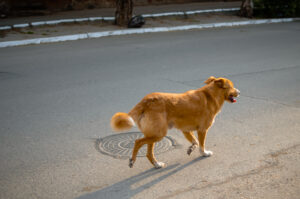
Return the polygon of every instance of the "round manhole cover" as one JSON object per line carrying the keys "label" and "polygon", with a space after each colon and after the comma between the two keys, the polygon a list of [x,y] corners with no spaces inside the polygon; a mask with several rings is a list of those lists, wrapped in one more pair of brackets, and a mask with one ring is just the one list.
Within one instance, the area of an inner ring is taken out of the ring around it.
{"label": "round manhole cover", "polygon": [[[112,156],[116,158],[126,158],[131,157],[135,141],[137,139],[144,137],[143,133],[137,132],[131,132],[127,133],[124,133],[113,135],[98,139],[96,144],[99,151],[105,154]],[[176,143],[174,139],[168,136],[165,136],[160,142],[156,142],[155,144],[154,153],[156,154],[160,154],[167,151],[172,149],[175,147]],[[144,145],[139,151],[138,156],[146,156],[147,149],[147,145]]]}

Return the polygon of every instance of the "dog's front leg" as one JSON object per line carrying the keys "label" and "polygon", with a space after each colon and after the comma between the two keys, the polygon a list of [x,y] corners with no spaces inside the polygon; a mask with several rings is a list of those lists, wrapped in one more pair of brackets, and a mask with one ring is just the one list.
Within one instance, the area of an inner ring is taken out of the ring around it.
{"label": "dog's front leg", "polygon": [[205,150],[205,142],[207,131],[207,130],[203,131],[197,131],[198,135],[198,137],[200,145],[200,152],[203,156],[208,157],[214,154],[213,153],[212,151]]}
{"label": "dog's front leg", "polygon": [[187,153],[188,155],[192,155],[191,154],[199,145],[199,144],[196,138],[195,137],[193,132],[191,131],[189,132],[183,132],[184,135],[188,141],[192,143],[192,145],[188,148]]}

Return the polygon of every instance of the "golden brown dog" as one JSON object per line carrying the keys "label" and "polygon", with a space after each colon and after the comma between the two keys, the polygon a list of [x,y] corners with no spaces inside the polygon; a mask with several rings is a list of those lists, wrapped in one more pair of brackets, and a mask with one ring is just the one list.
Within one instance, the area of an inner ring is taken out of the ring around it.
{"label": "golden brown dog", "polygon": [[[111,120],[111,126],[116,131],[128,130],[136,124],[144,135],[144,137],[135,141],[132,157],[129,161],[129,166],[133,167],[138,151],[144,144],[148,144],[147,153],[147,157],[152,164],[157,168],[161,168],[165,166],[165,164],[156,160],[153,152],[155,143],[161,140],[167,134],[167,130],[174,127],[182,131],[187,140],[192,143],[187,152],[189,156],[193,150],[200,144],[200,151],[203,156],[211,156],[213,152],[205,150],[205,143],[206,133],[213,123],[215,116],[219,113],[221,108],[225,101],[233,103],[237,101],[234,97],[238,97],[240,93],[238,89],[234,88],[233,84],[229,79],[211,77],[205,81],[206,85],[196,90],[191,90],[181,94],[169,93],[152,93],[145,96],[128,114],[119,112],[114,115]],[[197,130],[199,143],[192,132]]]}

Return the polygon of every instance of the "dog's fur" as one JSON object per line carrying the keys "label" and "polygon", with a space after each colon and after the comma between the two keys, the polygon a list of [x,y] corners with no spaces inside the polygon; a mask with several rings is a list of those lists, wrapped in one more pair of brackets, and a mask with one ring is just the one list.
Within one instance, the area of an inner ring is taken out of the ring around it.
{"label": "dog's fur", "polygon": [[[131,168],[136,160],[136,158],[138,151],[144,144],[148,144],[147,157],[152,164],[157,168],[165,167],[165,164],[156,160],[153,153],[154,143],[160,141],[167,134],[167,130],[174,127],[182,131],[187,140],[192,143],[187,152],[190,155],[192,151],[200,145],[200,152],[205,156],[211,156],[213,152],[205,150],[205,139],[207,131],[210,128],[214,121],[215,116],[217,115],[225,101],[233,102],[237,101],[233,97],[238,97],[239,91],[234,88],[233,84],[229,79],[211,77],[205,81],[206,85],[196,90],[191,90],[181,94],[167,93],[152,93],[147,95],[128,113],[116,113],[111,120],[111,126],[116,131],[121,131],[128,130],[136,124],[144,135],[144,137],[135,141],[132,157],[129,161],[129,165]],[[194,136],[193,131],[197,131],[198,135],[198,141]]]}

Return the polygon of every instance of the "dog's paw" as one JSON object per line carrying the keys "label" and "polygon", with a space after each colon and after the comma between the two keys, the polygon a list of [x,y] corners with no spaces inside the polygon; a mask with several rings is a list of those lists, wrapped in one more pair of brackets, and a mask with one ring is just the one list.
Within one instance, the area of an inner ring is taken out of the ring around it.
{"label": "dog's paw", "polygon": [[134,162],[130,157],[129,162],[129,167],[132,168],[134,163]]}
{"label": "dog's paw", "polygon": [[156,169],[164,168],[166,165],[165,163],[161,162],[155,162],[154,165]]}
{"label": "dog's paw", "polygon": [[192,145],[188,148],[187,153],[188,155],[192,155],[191,154],[197,147],[198,146],[194,144]]}
{"label": "dog's paw", "polygon": [[211,151],[203,150],[205,151],[200,150],[200,152],[204,157],[208,157],[213,155],[213,152]]}

